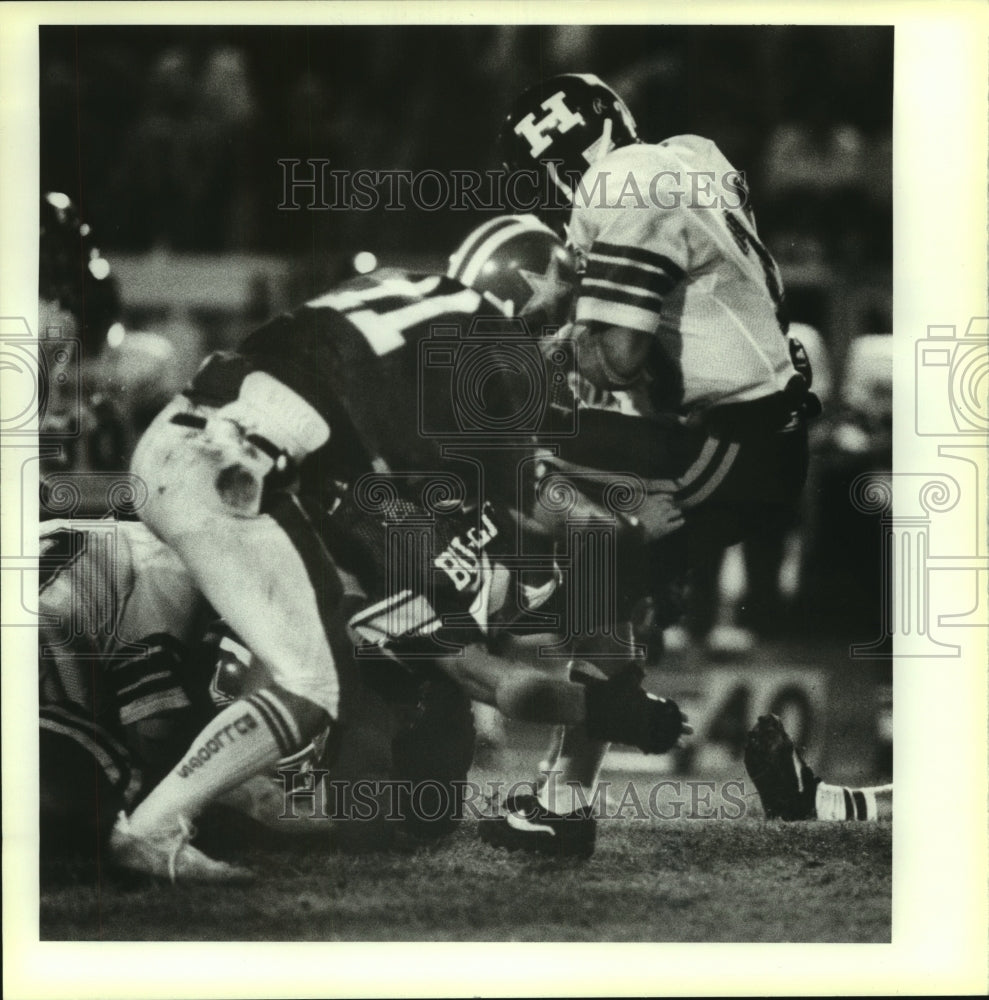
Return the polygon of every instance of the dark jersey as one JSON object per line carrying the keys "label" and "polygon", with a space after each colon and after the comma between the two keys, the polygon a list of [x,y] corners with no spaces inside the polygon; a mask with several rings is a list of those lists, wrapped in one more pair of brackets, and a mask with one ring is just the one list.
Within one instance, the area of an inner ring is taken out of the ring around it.
{"label": "dark jersey", "polygon": [[220,360],[198,376],[192,391],[213,402],[228,401],[248,371],[265,371],[303,397],[330,424],[330,440],[302,462],[300,494],[314,527],[335,562],[359,580],[366,600],[356,632],[366,643],[394,647],[450,627],[486,632],[490,625],[515,619],[555,585],[551,552],[525,559],[525,573],[506,566],[521,549],[513,507],[520,505],[534,467],[533,446],[558,411],[569,417],[574,408],[565,374],[576,369],[564,345],[547,361],[522,322],[507,317],[482,295],[449,278],[390,271],[355,279],[262,326],[246,338],[236,356]]}
{"label": "dark jersey", "polygon": [[[520,538],[515,512],[501,510],[489,502],[444,505],[429,502],[427,495],[408,489],[402,493],[388,488],[389,478],[386,474],[363,496],[346,492],[333,511],[320,517],[320,536],[339,566],[359,583],[363,599],[348,623],[358,643],[387,648],[401,657],[434,657],[461,643],[491,637],[504,628],[546,630],[555,622],[537,612],[560,585],[552,542],[547,538]],[[377,497],[374,504],[368,503],[371,492]]]}
{"label": "dark jersey", "polygon": [[[296,391],[321,413],[332,429],[327,452],[343,466],[341,479],[354,478],[347,465],[356,463],[370,469],[428,473],[443,468],[446,445],[498,430],[524,407],[530,388],[506,355],[506,341],[510,355],[516,325],[480,294],[444,276],[418,276],[392,271],[355,279],[266,324],[247,338],[240,349],[253,369],[265,370]],[[534,343],[520,341],[515,350],[536,351]]]}

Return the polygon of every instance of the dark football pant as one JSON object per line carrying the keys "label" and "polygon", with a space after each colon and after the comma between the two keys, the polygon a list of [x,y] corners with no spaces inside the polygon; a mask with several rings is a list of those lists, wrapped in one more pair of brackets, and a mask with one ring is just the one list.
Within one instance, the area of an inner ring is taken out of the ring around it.
{"label": "dark football pant", "polygon": [[683,526],[647,545],[626,529],[620,532],[615,549],[616,619],[622,621],[645,595],[655,598],[659,626],[674,623],[682,612],[682,591],[689,567],[705,565],[727,547],[750,537],[768,523],[791,524],[807,473],[808,453],[806,423],[798,417],[784,427],[754,426],[740,419],[735,426],[722,427],[716,437],[700,427],[686,427],[674,419],[656,421],[609,411],[581,410],[580,436],[562,445],[560,457],[569,469],[606,470],[616,477],[623,473],[639,478],[648,493],[671,495],[684,514]]}
{"label": "dark football pant", "polygon": [[[763,535],[770,526],[785,530],[795,523],[800,494],[806,478],[808,460],[807,427],[799,421],[791,428],[735,441],[708,438],[698,454],[707,449],[711,456],[692,481],[684,484],[675,496],[686,514],[683,528],[652,545],[649,557],[652,568],[652,590],[660,617],[679,618],[678,594],[694,568],[699,574],[719,560],[725,548]],[[664,610],[662,598],[673,602]]]}
{"label": "dark football pant", "polygon": [[129,752],[122,743],[90,717],[81,707],[69,701],[41,706],[39,724],[40,841],[42,861],[68,855],[95,860],[108,838],[117,815],[134,793],[137,779]]}

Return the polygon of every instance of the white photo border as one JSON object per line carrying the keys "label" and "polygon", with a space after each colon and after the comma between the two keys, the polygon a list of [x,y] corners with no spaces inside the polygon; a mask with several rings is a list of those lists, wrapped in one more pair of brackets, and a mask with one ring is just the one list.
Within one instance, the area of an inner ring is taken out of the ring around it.
{"label": "white photo border", "polygon": [[[638,944],[558,945],[63,943],[39,942],[37,868],[36,746],[33,630],[10,579],[3,580],[3,622],[27,624],[3,629],[3,840],[4,992],[7,997],[118,997],[554,995],[806,995],[983,992],[987,986],[986,629],[977,625],[951,633],[963,654],[953,659],[913,656],[898,640],[894,664],[896,808],[894,839],[893,940],[891,944],[807,945]],[[987,47],[989,8],[977,3],[865,2],[745,3],[717,2],[612,4],[537,0],[515,5],[476,0],[469,3],[18,3],[5,4],[0,24],[0,318],[37,317],[38,25],[65,23],[219,24],[312,23],[710,23],[893,24],[895,29],[894,152],[894,467],[898,476],[959,478],[957,458],[944,454],[960,441],[918,432],[918,411],[950,402],[914,394],[919,342],[953,328],[960,337],[973,318],[986,316]],[[938,529],[939,562],[930,576],[935,609],[962,611],[971,601],[971,574],[986,589],[976,563],[985,553],[985,463],[962,490],[962,502],[942,515],[958,522]],[[2,566],[31,589],[30,561],[36,554],[37,493],[19,496],[15,477],[3,475]],[[918,484],[911,477],[894,486],[905,505],[916,501]],[[21,460],[4,446],[3,473]]]}

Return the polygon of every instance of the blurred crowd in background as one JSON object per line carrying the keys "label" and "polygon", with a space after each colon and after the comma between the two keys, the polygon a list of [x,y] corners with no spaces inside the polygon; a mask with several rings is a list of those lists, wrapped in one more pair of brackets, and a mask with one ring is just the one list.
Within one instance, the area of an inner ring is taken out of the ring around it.
{"label": "blurred crowd in background", "polygon": [[[497,166],[492,139],[513,96],[542,74],[594,71],[624,95],[647,141],[690,131],[712,138],[749,179],[766,238],[777,255],[790,263],[829,262],[855,266],[888,263],[891,243],[892,30],[848,27],[370,27],[340,27],[43,29],[42,34],[42,185],[81,198],[109,246],[123,250],[306,252],[311,235],[280,210],[281,158],[328,157],[333,169],[488,169]],[[448,252],[471,221],[438,211],[374,214],[335,212],[308,222],[332,232],[336,252],[348,253],[380,238],[411,253]]]}
{"label": "blurred crowd in background", "polygon": [[826,628],[837,620],[873,631],[878,613],[881,538],[875,520],[851,509],[847,490],[857,474],[890,468],[892,405],[892,29],[849,27],[547,27],[349,26],[238,28],[234,27],[53,27],[41,29],[41,186],[70,196],[111,267],[119,296],[113,323],[97,323],[83,338],[84,393],[105,408],[48,463],[51,469],[120,469],[150,412],[180,386],[209,350],[231,346],[259,321],[351,274],[355,255],[366,250],[383,263],[436,267],[483,216],[472,211],[282,211],[284,160],[328,159],[337,170],[489,170],[497,167],[494,138],[512,96],[541,76],[577,71],[596,72],[625,97],[647,142],[688,131],[712,138],[748,180],[761,234],[783,269],[792,318],[803,328],[827,411],[815,429],[815,461],[799,533],[776,532],[744,560],[750,575],[762,574],[761,601],[744,602],[745,583],[722,573],[723,600],[709,602],[696,629],[709,631],[716,620],[769,632],[787,621],[780,608],[805,608],[789,621]]}

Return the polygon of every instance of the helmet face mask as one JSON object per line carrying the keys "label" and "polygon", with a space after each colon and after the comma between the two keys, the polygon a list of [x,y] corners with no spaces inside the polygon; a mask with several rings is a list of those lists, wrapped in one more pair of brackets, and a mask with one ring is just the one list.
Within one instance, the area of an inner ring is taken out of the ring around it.
{"label": "helmet face mask", "polygon": [[507,316],[524,318],[532,336],[538,336],[548,327],[559,327],[569,320],[578,280],[573,257],[560,238],[550,229],[532,216],[500,216],[485,223],[470,234],[452,256],[446,275],[483,294]]}
{"label": "helmet face mask", "polygon": [[510,171],[536,169],[548,175],[550,182],[566,203],[572,204],[574,190],[581,176],[610,151],[639,141],[634,120],[622,98],[593,74],[564,74],[544,81],[525,91],[514,103],[502,126],[500,144],[505,167]]}

